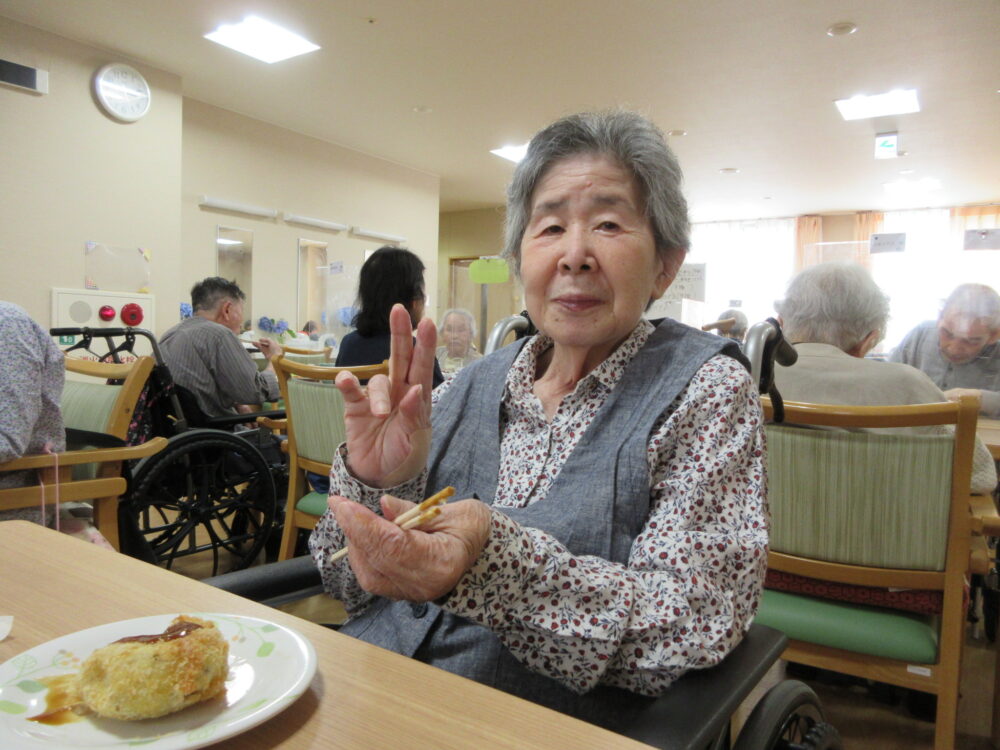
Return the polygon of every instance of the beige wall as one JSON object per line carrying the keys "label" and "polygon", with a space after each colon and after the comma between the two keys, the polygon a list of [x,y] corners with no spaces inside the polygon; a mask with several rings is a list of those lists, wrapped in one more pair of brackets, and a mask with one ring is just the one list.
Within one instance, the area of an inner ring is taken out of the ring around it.
{"label": "beige wall", "polygon": [[[0,48],[4,59],[50,71],[50,94],[41,96],[0,84],[0,298],[21,305],[44,326],[50,325],[50,288],[84,286],[84,243],[94,241],[120,247],[142,247],[150,250],[157,334],[178,321],[178,309],[194,281],[216,273],[215,230],[218,224],[254,230],[253,313],[296,322],[297,244],[299,236],[330,242],[330,258],[361,264],[364,249],[379,247],[379,241],[198,208],[198,195],[207,194],[404,236],[428,266],[428,280],[437,279],[439,179],[433,176],[282,129],[183,97],[181,78],[0,17]],[[91,77],[100,66],[122,59],[142,71],[152,87],[151,113],[137,123],[123,124],[106,117],[92,100]]]}
{"label": "beige wall", "polygon": [[181,217],[178,208],[181,186],[181,81],[177,76],[129,61],[147,77],[153,91],[151,112],[139,122],[124,125],[99,111],[91,93],[91,76],[100,66],[121,58],[0,17],[0,48],[3,58],[49,71],[49,94],[43,96],[0,85],[0,240],[0,297],[25,307],[44,327],[50,324],[50,287],[84,287],[84,244],[92,240],[114,246],[148,248],[152,254],[152,291],[156,296],[158,322],[162,323],[175,302],[180,270]]}
{"label": "beige wall", "polygon": [[181,205],[183,221],[183,287],[216,272],[215,239],[217,225],[253,230],[253,318],[263,315],[296,324],[298,238],[328,242],[327,259],[361,266],[365,250],[378,248],[382,243],[350,234],[287,224],[282,221],[200,208],[197,201],[202,194],[407,237],[406,245],[425,261],[428,281],[437,278],[439,178],[310,138],[187,98],[184,102],[183,186]]}

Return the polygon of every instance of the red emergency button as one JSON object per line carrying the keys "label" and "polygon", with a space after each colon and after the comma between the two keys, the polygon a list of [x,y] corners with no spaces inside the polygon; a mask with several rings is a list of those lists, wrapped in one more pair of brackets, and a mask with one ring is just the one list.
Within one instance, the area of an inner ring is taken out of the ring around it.
{"label": "red emergency button", "polygon": [[115,310],[112,306],[108,305],[104,305],[99,308],[98,315],[101,320],[106,322],[114,319],[116,314]]}
{"label": "red emergency button", "polygon": [[140,305],[136,303],[128,303],[122,307],[120,315],[122,321],[128,326],[138,326],[143,320],[144,316],[143,311]]}

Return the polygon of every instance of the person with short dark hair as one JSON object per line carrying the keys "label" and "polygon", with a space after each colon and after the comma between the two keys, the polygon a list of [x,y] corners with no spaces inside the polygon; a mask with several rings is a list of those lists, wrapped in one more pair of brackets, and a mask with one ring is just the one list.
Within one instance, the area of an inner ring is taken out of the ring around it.
{"label": "person with short dark hair", "polygon": [[[338,350],[335,366],[344,367],[377,364],[389,359],[391,342],[389,314],[393,304],[402,304],[409,314],[413,329],[423,317],[426,299],[424,279],[424,264],[417,255],[407,249],[383,245],[365,261],[360,271],[356,311],[352,323],[356,330],[344,336]],[[433,388],[441,384],[444,379],[439,367],[435,365]]]}
{"label": "person with short dark hair", "polygon": [[[209,277],[195,284],[191,290],[193,315],[168,330],[160,340],[161,352],[175,382],[192,393],[204,414],[209,417],[229,415],[248,411],[249,406],[277,400],[280,395],[276,377],[271,367],[262,373],[237,337],[243,324],[245,294],[235,282],[218,277]],[[254,343],[269,360],[281,354],[283,349],[274,341],[264,338]]]}
{"label": "person with short dark hair", "polygon": [[1000,417],[1000,329],[1000,295],[991,287],[980,284],[963,284],[956,288],[945,302],[937,320],[924,322],[909,332],[897,348],[890,353],[890,361],[908,364],[926,373],[949,399],[956,400],[964,395],[973,395],[979,400],[981,414],[992,417]]}

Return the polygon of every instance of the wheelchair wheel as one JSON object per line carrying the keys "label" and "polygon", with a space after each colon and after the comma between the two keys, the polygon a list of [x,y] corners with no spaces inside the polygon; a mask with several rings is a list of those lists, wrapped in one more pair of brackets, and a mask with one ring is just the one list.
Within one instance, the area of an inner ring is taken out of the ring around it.
{"label": "wheelchair wheel", "polygon": [[733,750],[839,750],[842,746],[839,735],[833,726],[825,722],[819,700],[814,691],[802,682],[786,680],[773,687],[756,705],[739,735]]}
{"label": "wheelchair wheel", "polygon": [[131,533],[122,536],[131,540],[123,549],[126,553],[171,568],[181,558],[198,555],[198,564],[206,576],[205,561],[211,559],[211,575],[248,567],[262,550],[274,526],[276,511],[276,489],[269,466],[259,451],[244,439],[220,430],[200,429],[183,433],[173,438],[164,450],[143,460],[136,468],[131,492],[123,510]]}

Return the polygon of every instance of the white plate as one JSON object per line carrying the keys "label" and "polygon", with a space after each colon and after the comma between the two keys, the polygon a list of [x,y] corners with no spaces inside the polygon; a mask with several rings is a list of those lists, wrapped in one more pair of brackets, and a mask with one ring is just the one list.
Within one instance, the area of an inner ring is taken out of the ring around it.
{"label": "white plate", "polygon": [[316,670],[316,656],[312,644],[294,630],[262,619],[237,615],[190,612],[186,614],[214,621],[229,643],[229,669],[224,700],[212,700],[157,719],[138,721],[121,721],[91,717],[63,725],[42,725],[27,718],[44,712],[46,688],[36,680],[77,671],[83,660],[94,650],[125,636],[162,632],[176,615],[161,615],[116,622],[72,633],[33,648],[0,665],[0,747],[4,750],[44,750],[72,748],[104,749],[137,746],[166,750],[194,750],[246,731],[285,709],[307,689]]}

